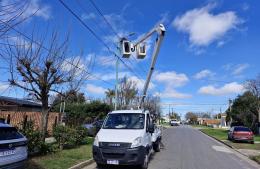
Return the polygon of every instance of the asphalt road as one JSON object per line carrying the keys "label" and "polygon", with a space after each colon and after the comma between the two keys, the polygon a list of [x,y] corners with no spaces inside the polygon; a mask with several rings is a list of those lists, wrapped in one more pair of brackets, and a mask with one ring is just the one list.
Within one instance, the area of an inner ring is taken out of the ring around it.
{"label": "asphalt road", "polygon": [[[164,148],[158,153],[154,153],[151,157],[148,169],[259,169],[260,166],[250,160],[246,157],[229,148],[213,139],[205,135],[199,131],[188,126],[181,126],[177,127],[171,128],[164,130],[163,142]],[[126,169],[130,168],[135,169],[135,167],[107,167],[105,168]],[[93,164],[83,169],[97,169],[96,165]]]}

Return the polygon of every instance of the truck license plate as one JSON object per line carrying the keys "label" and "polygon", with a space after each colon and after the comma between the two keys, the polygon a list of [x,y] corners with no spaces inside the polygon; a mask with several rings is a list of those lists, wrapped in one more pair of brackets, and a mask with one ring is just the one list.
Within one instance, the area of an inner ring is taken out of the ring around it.
{"label": "truck license plate", "polygon": [[107,160],[107,164],[116,165],[120,164],[119,163],[119,161],[117,160]]}
{"label": "truck license plate", "polygon": [[15,150],[7,150],[9,151],[4,151],[0,152],[0,157],[3,156],[7,156],[15,154]]}

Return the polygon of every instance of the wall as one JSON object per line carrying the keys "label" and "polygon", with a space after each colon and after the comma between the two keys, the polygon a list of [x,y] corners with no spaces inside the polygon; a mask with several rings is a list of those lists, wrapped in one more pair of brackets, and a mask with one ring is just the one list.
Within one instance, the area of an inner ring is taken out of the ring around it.
{"label": "wall", "polygon": [[[41,120],[41,112],[24,112],[6,111],[0,111],[0,118],[2,118],[6,119],[7,122],[9,118],[10,120],[10,124],[13,126],[17,126],[15,127],[21,128],[24,121],[26,121],[26,117],[28,122],[30,120],[34,122],[36,129],[38,129],[40,128]],[[53,125],[58,123],[60,118],[59,113],[54,112],[50,112],[49,114],[48,123],[48,133],[51,134],[53,129]]]}

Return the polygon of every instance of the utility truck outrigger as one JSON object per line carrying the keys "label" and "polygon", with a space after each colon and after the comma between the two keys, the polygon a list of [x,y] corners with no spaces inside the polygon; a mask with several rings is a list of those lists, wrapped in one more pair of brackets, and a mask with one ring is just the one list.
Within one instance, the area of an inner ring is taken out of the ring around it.
{"label": "utility truck outrigger", "polygon": [[[141,167],[139,168],[145,169],[148,167],[149,159],[152,149],[159,151],[160,142],[161,136],[161,132],[157,129],[156,131],[150,114],[148,110],[140,109],[138,110],[118,110],[110,112],[107,116],[104,122],[102,127],[97,134],[94,141],[93,146],[93,157],[96,162],[98,166],[107,165],[136,165]],[[121,41],[122,45],[123,57],[129,57],[129,53],[130,53],[136,50],[138,57],[143,57],[144,54],[146,54],[145,47],[140,44],[155,33],[159,34],[156,40],[154,50],[152,54],[152,60],[147,78],[144,86],[143,93],[140,104],[140,108],[142,108],[143,104],[155,65],[159,51],[161,43],[165,34],[165,27],[161,24],[154,28],[134,44],[130,44],[130,42],[125,40]],[[154,131],[159,132],[154,134]]]}

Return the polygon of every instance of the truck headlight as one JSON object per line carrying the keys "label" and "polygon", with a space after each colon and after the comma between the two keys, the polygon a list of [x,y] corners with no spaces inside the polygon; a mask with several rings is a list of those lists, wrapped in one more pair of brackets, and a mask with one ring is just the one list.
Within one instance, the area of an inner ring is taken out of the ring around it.
{"label": "truck headlight", "polygon": [[97,135],[94,140],[93,145],[99,147],[99,140]]}
{"label": "truck headlight", "polygon": [[142,138],[141,137],[137,137],[133,142],[131,146],[131,148],[133,148],[138,147],[142,145]]}

